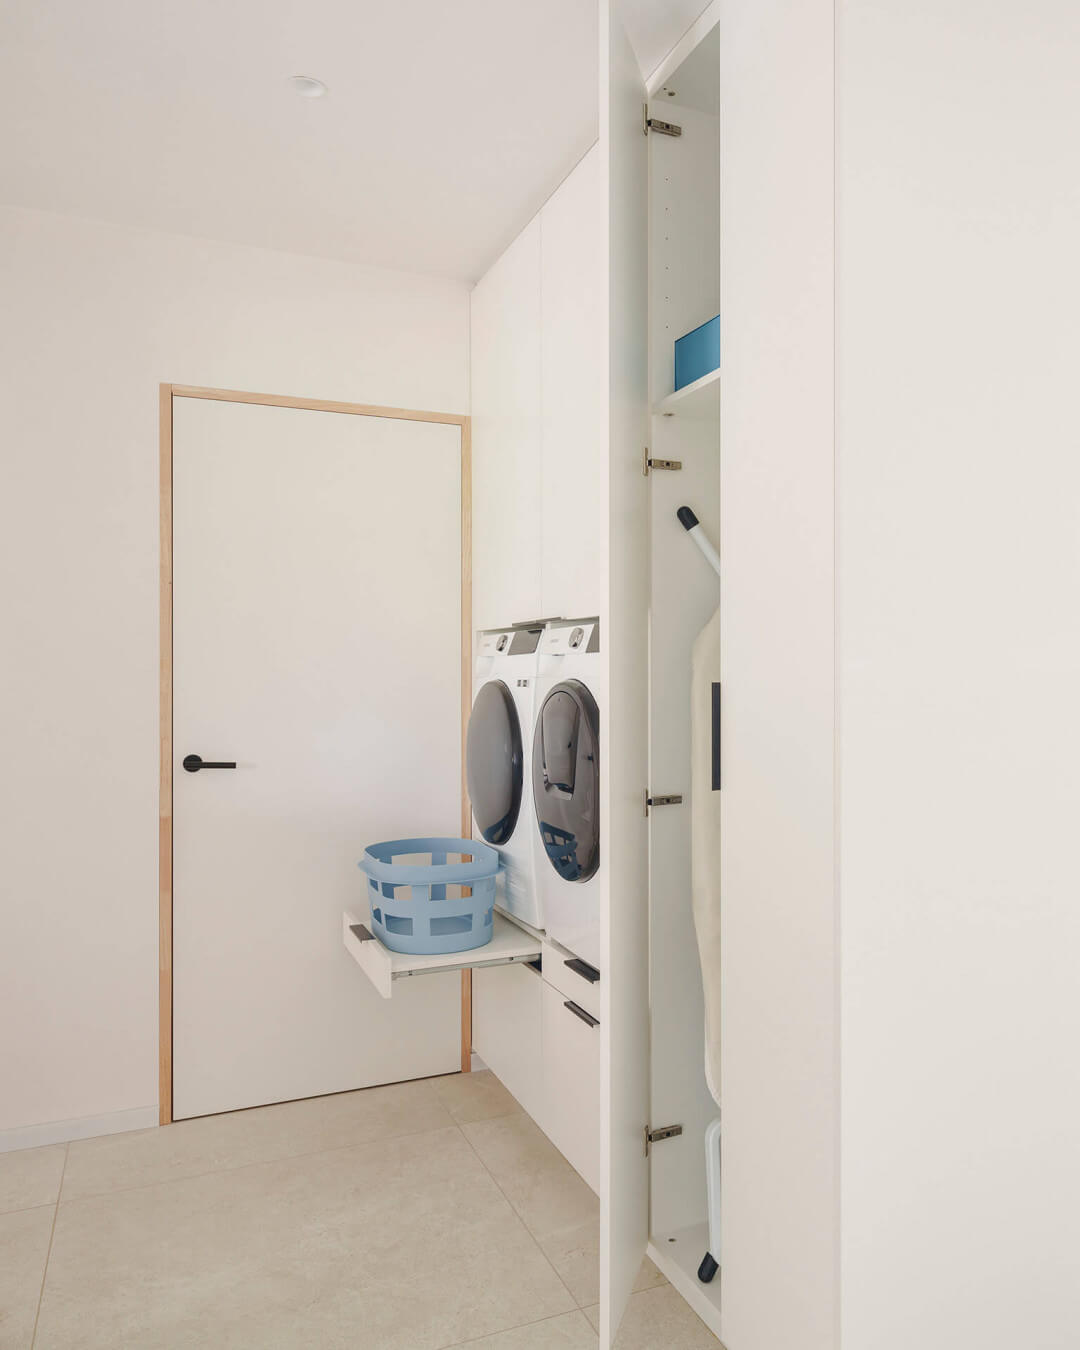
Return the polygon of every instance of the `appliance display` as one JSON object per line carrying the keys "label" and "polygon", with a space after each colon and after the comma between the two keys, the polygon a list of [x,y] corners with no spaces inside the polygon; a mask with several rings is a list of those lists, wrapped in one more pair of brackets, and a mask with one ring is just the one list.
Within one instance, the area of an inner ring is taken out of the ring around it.
{"label": "appliance display", "polygon": [[600,702],[605,694],[598,619],[549,621],[539,640],[531,762],[531,787],[536,855],[536,885],[548,935],[592,965],[600,966],[600,897],[602,892],[603,844],[600,833]]}
{"label": "appliance display", "polygon": [[497,849],[504,867],[496,900],[498,907],[538,929],[544,926],[535,879],[536,848],[533,841],[531,759],[537,650],[542,630],[538,627],[494,630],[478,633],[474,672],[474,700],[466,737],[466,776],[473,817],[481,838]]}

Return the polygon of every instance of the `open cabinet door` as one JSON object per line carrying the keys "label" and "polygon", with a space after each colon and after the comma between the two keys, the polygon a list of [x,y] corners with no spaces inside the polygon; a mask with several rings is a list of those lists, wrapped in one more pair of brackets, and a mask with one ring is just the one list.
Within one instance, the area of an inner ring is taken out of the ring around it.
{"label": "open cabinet door", "polygon": [[647,146],[642,120],[645,89],[637,62],[610,0],[599,0],[600,68],[600,147],[606,194],[609,276],[609,468],[610,472],[608,626],[609,692],[604,741],[606,825],[610,886],[604,929],[601,1186],[600,1346],[611,1346],[645,1252],[648,1238],[648,1166],[644,1150],[649,1084],[647,831],[642,799],[647,780],[649,538],[647,485],[640,466],[647,435]]}

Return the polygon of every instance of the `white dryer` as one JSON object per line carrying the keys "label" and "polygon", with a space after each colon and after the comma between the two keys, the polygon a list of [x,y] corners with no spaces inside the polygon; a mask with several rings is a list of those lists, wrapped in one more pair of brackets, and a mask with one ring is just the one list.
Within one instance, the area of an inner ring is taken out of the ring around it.
{"label": "white dryer", "polygon": [[543,916],[536,887],[531,772],[531,734],[533,722],[537,649],[542,629],[538,626],[479,632],[474,665],[474,700],[467,731],[466,752],[467,785],[475,824],[482,838],[498,850],[505,870],[499,882],[497,905],[535,928],[543,928]]}
{"label": "white dryer", "polygon": [[600,832],[600,704],[606,696],[606,676],[601,654],[599,619],[549,621],[539,640],[531,771],[537,855],[536,879],[547,935],[593,966],[600,967],[600,908],[606,888]]}

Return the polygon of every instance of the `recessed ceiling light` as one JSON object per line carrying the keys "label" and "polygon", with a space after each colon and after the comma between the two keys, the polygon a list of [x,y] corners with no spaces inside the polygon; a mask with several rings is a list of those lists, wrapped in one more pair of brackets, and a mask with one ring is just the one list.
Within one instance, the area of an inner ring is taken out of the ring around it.
{"label": "recessed ceiling light", "polygon": [[291,82],[296,93],[302,97],[311,99],[320,98],[326,95],[328,91],[327,86],[321,81],[313,77],[302,75],[291,76]]}

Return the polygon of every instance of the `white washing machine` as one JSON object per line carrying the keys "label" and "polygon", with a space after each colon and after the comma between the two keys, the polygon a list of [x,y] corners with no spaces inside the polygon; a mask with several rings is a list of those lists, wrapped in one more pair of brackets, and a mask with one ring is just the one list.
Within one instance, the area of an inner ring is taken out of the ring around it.
{"label": "white washing machine", "polygon": [[480,631],[474,663],[473,706],[468,726],[466,746],[467,783],[474,821],[481,837],[499,851],[505,870],[499,881],[497,905],[535,928],[543,929],[543,916],[536,885],[531,773],[532,734],[537,653],[541,627]]}
{"label": "white washing machine", "polygon": [[606,888],[600,832],[600,772],[599,707],[606,694],[606,677],[600,650],[599,619],[549,621],[540,638],[535,693],[535,712],[531,772],[535,826],[537,890],[548,936],[593,966],[600,968],[600,906]]}

